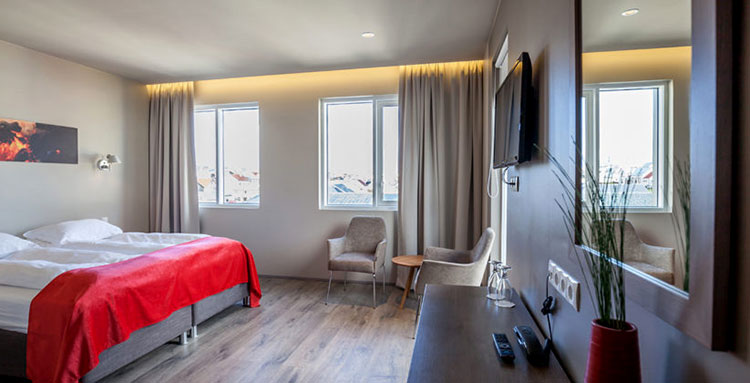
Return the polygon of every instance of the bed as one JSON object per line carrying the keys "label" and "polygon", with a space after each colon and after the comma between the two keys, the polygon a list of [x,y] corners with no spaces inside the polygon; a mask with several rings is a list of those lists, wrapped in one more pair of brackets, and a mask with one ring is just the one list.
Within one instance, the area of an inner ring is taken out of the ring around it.
{"label": "bed", "polygon": [[[150,233],[121,233],[102,240],[51,245],[40,243],[35,247],[18,251],[0,260],[0,375],[28,377],[30,370],[34,381],[97,381],[165,343],[176,339],[185,344],[189,333],[194,337],[201,322],[241,300],[247,306],[258,306],[260,290],[252,256],[238,241],[202,235]],[[48,350],[60,351],[57,363],[49,363]],[[147,291],[164,291],[167,297],[155,299]],[[67,347],[81,354],[70,357]],[[56,268],[51,271],[46,262],[54,263]],[[79,335],[68,338],[67,332]]]}

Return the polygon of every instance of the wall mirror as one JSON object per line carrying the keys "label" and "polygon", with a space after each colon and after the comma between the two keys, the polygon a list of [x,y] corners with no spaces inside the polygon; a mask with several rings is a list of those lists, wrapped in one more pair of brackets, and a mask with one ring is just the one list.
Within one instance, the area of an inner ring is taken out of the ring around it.
{"label": "wall mirror", "polygon": [[610,192],[623,188],[622,184],[630,181],[627,221],[624,232],[625,262],[635,272],[652,277],[686,293],[689,289],[689,260],[686,234],[689,224],[688,216],[690,132],[689,110],[691,59],[691,39],[690,0],[650,0],[633,7],[637,2],[582,0],[582,81],[583,85],[582,114],[582,161],[599,179],[602,188]]}
{"label": "wall mirror", "polygon": [[[731,0],[639,0],[619,1],[577,0],[577,88],[579,104],[577,120],[578,178],[597,177],[601,190],[611,193],[627,183],[630,191],[627,203],[627,219],[624,230],[626,289],[629,298],[713,349],[726,349],[728,335],[717,331],[727,320],[727,299],[729,248],[729,224],[732,114],[731,89]],[[578,204],[585,204],[586,193],[583,189]],[[717,25],[716,20],[729,20],[729,26]]]}

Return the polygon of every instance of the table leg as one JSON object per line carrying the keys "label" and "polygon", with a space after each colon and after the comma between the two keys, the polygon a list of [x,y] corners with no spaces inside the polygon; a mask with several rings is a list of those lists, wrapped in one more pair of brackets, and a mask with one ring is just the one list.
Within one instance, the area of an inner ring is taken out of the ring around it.
{"label": "table leg", "polygon": [[401,307],[398,308],[403,309],[406,300],[410,291],[414,275],[415,269],[414,267],[410,267],[409,270],[408,279],[406,280],[405,287],[400,306]]}

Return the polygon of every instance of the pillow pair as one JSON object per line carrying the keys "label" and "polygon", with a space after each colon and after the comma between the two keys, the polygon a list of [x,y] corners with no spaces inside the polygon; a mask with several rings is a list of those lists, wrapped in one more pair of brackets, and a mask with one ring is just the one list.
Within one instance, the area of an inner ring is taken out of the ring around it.
{"label": "pillow pair", "polygon": [[81,220],[67,221],[41,227],[31,230],[23,234],[27,239],[41,241],[60,245],[75,242],[93,242],[119,234],[124,232],[118,227],[99,219],[85,219]]}
{"label": "pillow pair", "polygon": [[[67,221],[34,229],[24,233],[24,237],[31,240],[42,241],[47,243],[60,245],[73,242],[91,242],[99,240],[123,233],[120,228],[102,220],[96,219],[82,219],[84,220]],[[10,234],[0,233],[0,259],[18,251],[37,246],[37,244],[27,240],[22,239]]]}

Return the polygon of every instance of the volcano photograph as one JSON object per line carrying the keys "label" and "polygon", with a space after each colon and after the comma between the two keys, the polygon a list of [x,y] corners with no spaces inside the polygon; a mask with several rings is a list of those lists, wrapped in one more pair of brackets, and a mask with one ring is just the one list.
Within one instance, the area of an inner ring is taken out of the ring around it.
{"label": "volcano photograph", "polygon": [[73,128],[27,121],[0,118],[0,161],[35,162],[78,164],[77,129]]}

